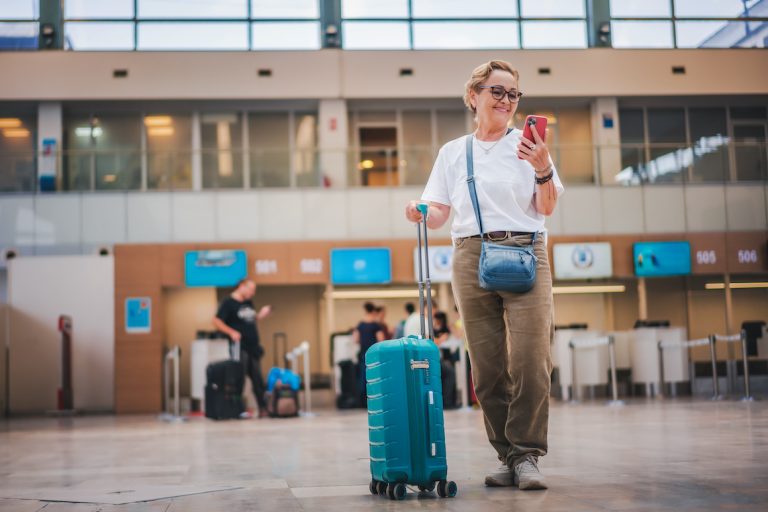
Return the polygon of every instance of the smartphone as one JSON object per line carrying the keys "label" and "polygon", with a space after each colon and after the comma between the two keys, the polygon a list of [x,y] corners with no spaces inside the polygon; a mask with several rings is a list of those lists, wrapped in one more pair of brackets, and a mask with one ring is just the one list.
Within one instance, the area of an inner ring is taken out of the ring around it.
{"label": "smartphone", "polygon": [[532,131],[532,127],[536,129],[539,135],[543,141],[546,141],[546,134],[547,118],[543,116],[534,115],[530,115],[526,117],[524,124],[523,132],[522,136],[531,141],[535,141]]}

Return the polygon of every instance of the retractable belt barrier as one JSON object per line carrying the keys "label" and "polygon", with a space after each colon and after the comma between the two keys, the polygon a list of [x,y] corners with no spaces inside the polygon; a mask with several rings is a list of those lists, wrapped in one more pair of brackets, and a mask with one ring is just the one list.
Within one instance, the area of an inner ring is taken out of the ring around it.
{"label": "retractable belt barrier", "polygon": [[[165,353],[163,366],[165,411],[161,416],[162,421],[178,422],[187,420],[180,413],[180,386],[179,388],[180,373],[179,369],[181,350],[177,344]],[[173,396],[171,396],[170,385],[171,387],[169,373],[173,373]],[[168,410],[172,402],[172,411]],[[169,371],[169,363],[171,367],[171,371]]]}
{"label": "retractable belt barrier", "polygon": [[713,336],[687,341],[663,340],[658,342],[659,377],[660,379],[659,393],[663,395],[665,382],[664,375],[664,368],[663,353],[665,349],[682,348],[688,349],[693,347],[709,345],[711,358],[713,377],[713,386],[714,392],[713,399],[719,399],[719,394],[717,376],[716,362],[714,358],[714,345]]}
{"label": "retractable belt barrier", "polygon": [[305,410],[300,414],[303,416],[310,417],[315,415],[311,410],[312,400],[311,402],[310,368],[310,361],[309,357],[310,351],[310,343],[305,340],[297,347],[286,354],[286,358],[290,365],[291,370],[297,373],[298,358],[303,356],[303,378],[305,394]]}
{"label": "retractable belt barrier", "polygon": [[742,401],[752,401],[753,399],[750,392],[750,379],[748,366],[747,343],[746,332],[743,329],[739,334],[729,335],[724,335],[716,334],[712,335],[714,346],[714,342],[734,343],[741,342],[742,350],[743,373],[744,379],[744,396],[742,397]]}
{"label": "retractable belt barrier", "polygon": [[578,349],[592,348],[608,345],[612,395],[612,399],[607,405],[618,406],[624,405],[624,401],[618,400],[618,394],[616,368],[615,343],[613,335],[595,338],[575,338],[570,340],[569,345],[571,352],[571,370],[572,402],[577,402],[578,388],[578,384],[576,371],[575,352]]}

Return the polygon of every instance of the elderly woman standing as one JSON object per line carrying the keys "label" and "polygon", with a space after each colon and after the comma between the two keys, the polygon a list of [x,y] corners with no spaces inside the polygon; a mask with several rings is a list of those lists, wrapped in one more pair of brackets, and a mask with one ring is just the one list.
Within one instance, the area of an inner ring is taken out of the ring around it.
{"label": "elderly woman standing", "polygon": [[[474,176],[484,233],[480,232],[468,190],[466,137],[447,142],[440,151],[421,199],[429,204],[427,223],[432,230],[441,227],[448,219],[452,207],[455,212],[451,232],[454,244],[452,289],[464,324],[472,365],[475,390],[483,412],[488,439],[505,466],[485,478],[487,486],[517,486],[521,489],[546,489],[546,482],[538,467],[538,457],[546,455],[551,365],[550,344],[553,333],[552,283],[544,236],[532,236],[544,230],[545,217],[552,213],[563,188],[544,142],[534,128],[534,141],[524,138],[520,130],[508,130],[521,97],[518,72],[507,62],[495,60],[476,67],[465,86],[464,103],[476,116],[477,129],[471,136]],[[517,246],[533,245],[537,259],[535,284],[530,291],[523,293],[488,290],[480,287],[477,276],[482,237],[497,244]],[[406,217],[413,222],[422,220],[415,200],[406,206]]]}

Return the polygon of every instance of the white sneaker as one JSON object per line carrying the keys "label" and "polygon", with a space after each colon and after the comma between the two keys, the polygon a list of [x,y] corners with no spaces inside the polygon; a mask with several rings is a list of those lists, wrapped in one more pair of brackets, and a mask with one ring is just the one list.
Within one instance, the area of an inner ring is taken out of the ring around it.
{"label": "white sneaker", "polygon": [[515,485],[512,471],[505,465],[503,465],[494,472],[485,477],[485,485],[491,487],[509,487]]}
{"label": "white sneaker", "polygon": [[514,467],[514,484],[518,485],[519,489],[524,490],[528,490],[547,489],[546,479],[540,472],[537,465],[538,457],[532,455],[528,455]]}

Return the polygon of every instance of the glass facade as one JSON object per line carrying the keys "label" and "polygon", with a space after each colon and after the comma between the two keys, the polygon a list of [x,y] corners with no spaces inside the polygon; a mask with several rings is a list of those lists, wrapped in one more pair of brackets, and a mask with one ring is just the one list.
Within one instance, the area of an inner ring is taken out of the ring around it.
{"label": "glass facade", "polygon": [[768,177],[768,162],[766,156],[768,136],[768,120],[765,107],[713,106],[693,106],[689,107],[665,107],[621,108],[619,112],[622,169],[616,175],[617,184],[632,185],[643,183],[696,183],[738,181],[762,181]]}
{"label": "glass facade", "polygon": [[20,110],[4,110],[0,116],[0,192],[33,191],[37,188],[36,179],[36,161],[34,154],[36,135],[36,117],[34,113],[26,109]]}
{"label": "glass facade", "polygon": [[137,50],[142,51],[196,51],[299,50],[315,50],[321,47],[318,0],[290,0],[277,3],[264,0],[229,0],[225,2],[196,2],[191,10],[189,0],[118,0],[111,2],[92,0],[64,0],[64,49],[95,51]]}
{"label": "glass facade", "polygon": [[131,113],[97,113],[66,115],[64,119],[64,145],[67,150],[63,159],[62,188],[71,191],[94,190],[133,190],[141,188],[141,142],[140,115]]}
{"label": "glass facade", "polygon": [[616,48],[764,48],[768,37],[768,3],[757,0],[610,0],[612,45]]}
{"label": "glass facade", "polygon": [[[587,48],[590,44],[588,33],[596,30],[591,2],[584,0],[405,0],[340,0],[341,12],[321,14],[321,0],[232,0],[212,2],[195,2],[191,10],[189,0],[62,0],[64,48],[72,50],[105,51],[155,50],[172,51],[317,50],[325,45],[352,50],[508,49]],[[764,48],[768,37],[768,3],[760,0],[607,0],[611,23],[610,43],[616,48]],[[36,49],[38,44],[40,0],[4,0],[0,6],[0,50]],[[323,35],[329,27],[341,28],[339,36]]]}
{"label": "glass facade", "polygon": [[342,32],[343,47],[350,50],[373,49],[385,50],[400,49],[430,50],[546,48],[587,48],[586,2],[579,0],[544,0],[513,2],[497,0],[481,0],[473,2],[454,0],[443,1],[420,0],[384,2],[377,0],[342,0]]}
{"label": "glass facade", "polygon": [[38,48],[39,23],[39,0],[3,0],[0,4],[0,51],[9,50],[34,50]]}

